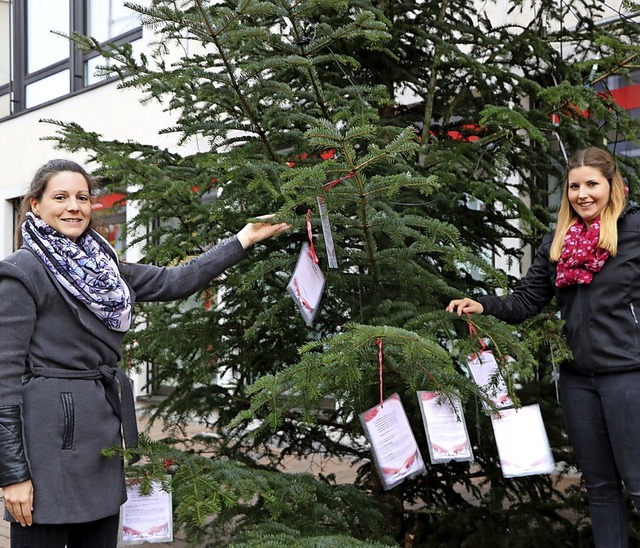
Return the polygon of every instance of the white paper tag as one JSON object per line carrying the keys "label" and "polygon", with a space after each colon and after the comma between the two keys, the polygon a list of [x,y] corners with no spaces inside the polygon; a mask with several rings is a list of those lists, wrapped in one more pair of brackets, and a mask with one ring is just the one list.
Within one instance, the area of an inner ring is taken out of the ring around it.
{"label": "white paper tag", "polygon": [[504,477],[516,477],[540,474],[548,474],[554,471],[555,464],[538,404],[534,404],[516,409],[506,409],[492,415],[491,419],[502,471]]}
{"label": "white paper tag", "polygon": [[151,491],[149,495],[141,495],[139,480],[128,480],[127,485],[127,500],[121,508],[121,540],[123,544],[132,544],[173,542],[172,496],[170,492],[164,491],[160,482],[156,481],[152,482]]}
{"label": "white paper tag", "polygon": [[338,266],[332,234],[331,227],[326,205],[326,202],[322,196],[318,196],[317,199],[321,221],[327,256],[328,266],[331,268],[338,268]]}
{"label": "white paper tag", "polygon": [[448,462],[452,460],[459,461],[473,461],[473,453],[464,417],[461,401],[457,395],[443,395],[439,392],[433,391],[418,391],[417,394],[421,410],[429,447],[430,458],[432,464]]}
{"label": "white paper tag", "polygon": [[374,461],[384,489],[388,490],[399,484],[407,478],[415,475],[424,473],[426,469],[402,404],[398,394],[393,394],[380,405],[370,409],[360,415],[364,430],[371,444]]}
{"label": "white paper tag", "polygon": [[[508,393],[506,385],[502,377],[493,353],[487,350],[467,357],[467,363],[472,376],[475,382],[488,398],[492,401],[496,408],[506,408],[514,405]],[[483,403],[485,409],[490,410],[490,408],[484,400]]]}
{"label": "white paper tag", "polygon": [[293,298],[301,313],[305,322],[308,326],[312,325],[322,295],[325,282],[325,277],[322,271],[311,257],[309,244],[304,243],[291,279],[286,288]]}

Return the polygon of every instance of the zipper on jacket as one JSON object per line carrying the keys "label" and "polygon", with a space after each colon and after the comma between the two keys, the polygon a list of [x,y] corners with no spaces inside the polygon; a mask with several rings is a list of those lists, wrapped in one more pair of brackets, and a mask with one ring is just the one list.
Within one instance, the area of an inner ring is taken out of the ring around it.
{"label": "zipper on jacket", "polygon": [[[590,338],[586,329],[578,329],[579,345],[581,349],[582,359],[585,361],[578,367],[588,373],[593,373],[596,368],[594,364]],[[576,296],[578,307],[578,321],[577,325],[584,325],[588,320],[589,315],[588,296],[589,285],[578,285],[576,292]]]}
{"label": "zipper on jacket", "polygon": [[633,303],[630,303],[629,305],[634,322],[637,326],[638,323],[638,320],[635,312],[635,308]]}

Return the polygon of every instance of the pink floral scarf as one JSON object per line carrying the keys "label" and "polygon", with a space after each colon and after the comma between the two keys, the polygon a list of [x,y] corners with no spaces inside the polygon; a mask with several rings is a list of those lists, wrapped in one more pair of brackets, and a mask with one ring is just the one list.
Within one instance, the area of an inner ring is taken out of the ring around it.
{"label": "pink floral scarf", "polygon": [[555,285],[559,288],[575,284],[590,284],[595,273],[601,270],[609,256],[609,252],[598,247],[600,231],[600,219],[599,217],[588,227],[581,219],[570,227],[564,239],[560,260],[557,265],[557,275]]}

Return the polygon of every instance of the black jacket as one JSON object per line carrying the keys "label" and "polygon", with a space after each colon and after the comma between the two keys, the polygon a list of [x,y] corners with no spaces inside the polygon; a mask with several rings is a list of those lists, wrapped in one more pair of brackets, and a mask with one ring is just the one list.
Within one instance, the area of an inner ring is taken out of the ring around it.
{"label": "black jacket", "polygon": [[541,311],[555,296],[565,323],[565,332],[569,345],[573,352],[575,369],[586,374],[596,374],[640,369],[640,206],[631,203],[618,220],[618,251],[616,256],[610,256],[601,271],[594,274],[591,284],[555,288],[556,263],[552,263],[549,258],[553,233],[545,236],[521,285],[508,297],[482,296],[477,300],[484,306],[484,314],[492,315],[509,323],[519,323]]}

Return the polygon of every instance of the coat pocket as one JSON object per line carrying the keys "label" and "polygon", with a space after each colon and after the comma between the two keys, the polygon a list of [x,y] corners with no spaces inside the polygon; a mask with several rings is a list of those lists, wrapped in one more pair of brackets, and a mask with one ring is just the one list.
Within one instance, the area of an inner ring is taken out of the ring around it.
{"label": "coat pocket", "polygon": [[62,450],[73,450],[75,422],[73,395],[71,392],[62,392],[60,394],[63,416]]}

